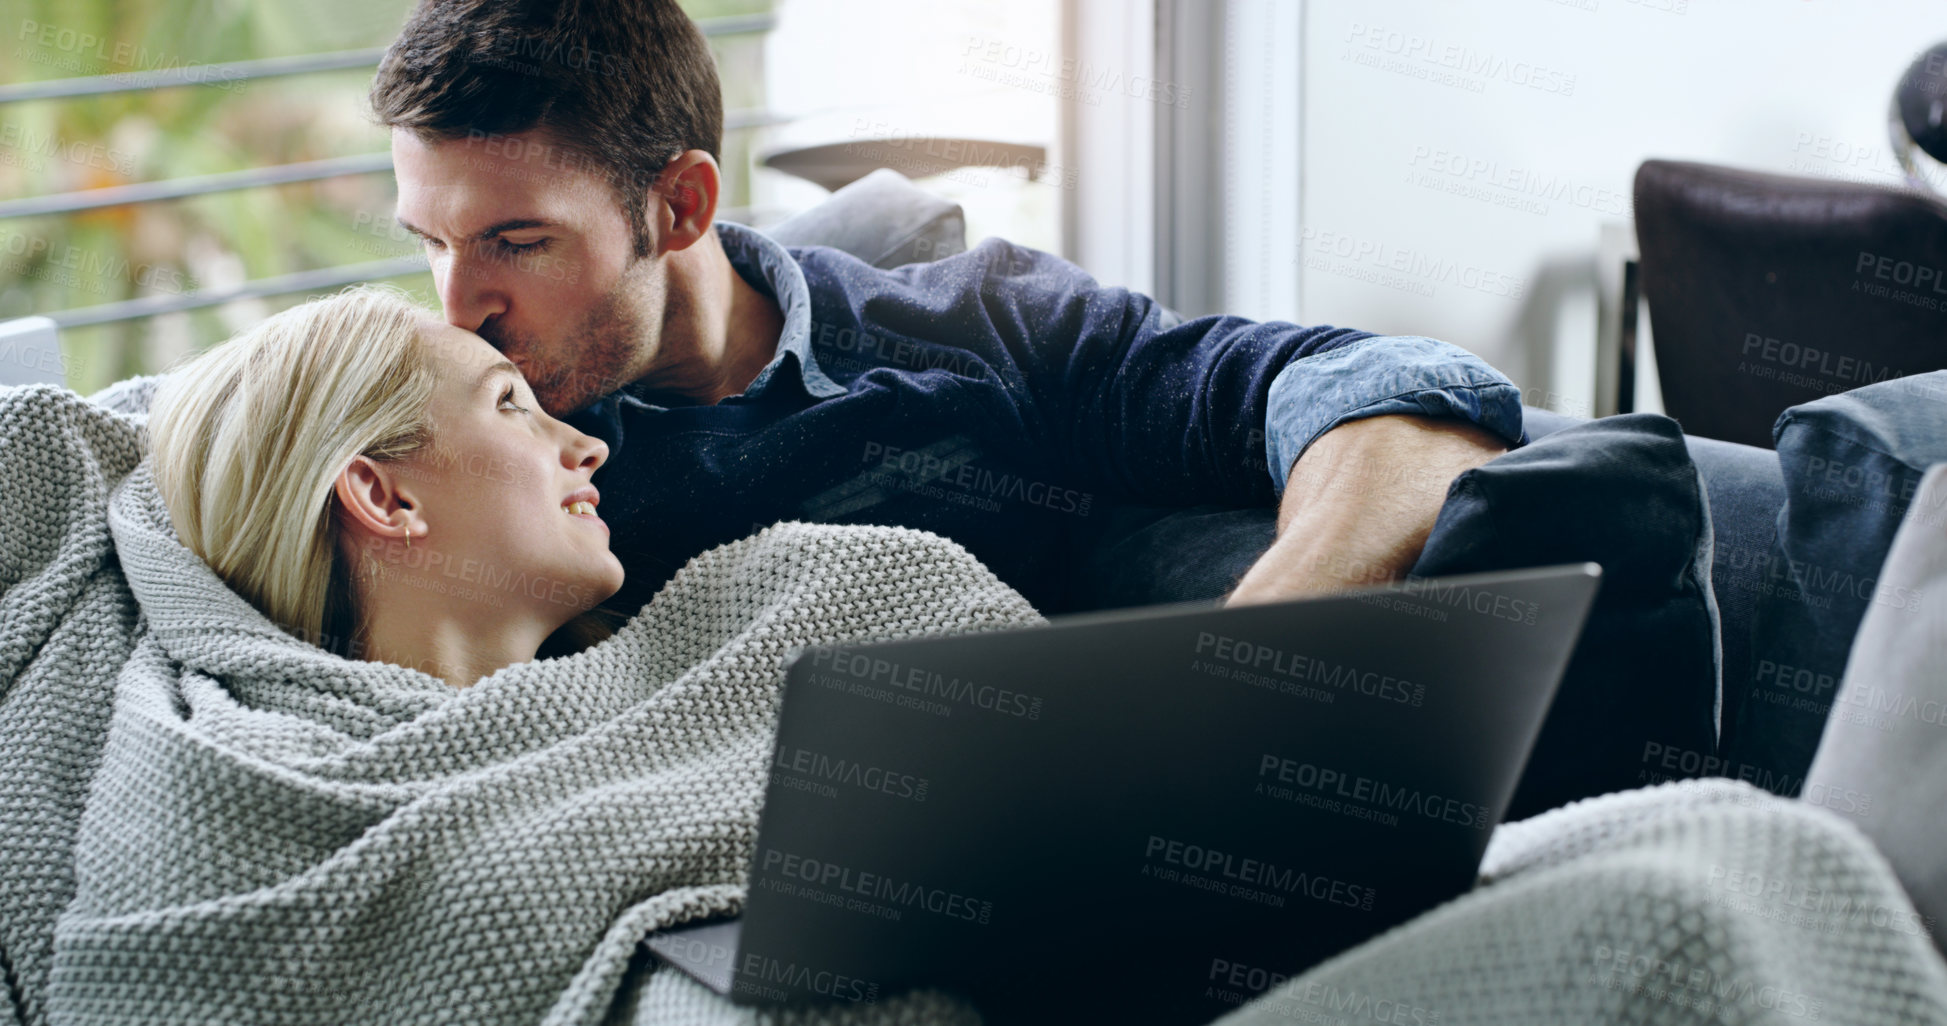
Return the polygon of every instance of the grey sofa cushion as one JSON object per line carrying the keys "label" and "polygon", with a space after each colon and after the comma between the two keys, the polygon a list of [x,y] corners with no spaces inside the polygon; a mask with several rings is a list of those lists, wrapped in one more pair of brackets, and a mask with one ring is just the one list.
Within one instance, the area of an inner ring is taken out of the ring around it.
{"label": "grey sofa cushion", "polygon": [[919,188],[895,170],[881,168],[840,189],[818,205],[765,229],[767,235],[788,246],[819,245],[842,250],[876,267],[889,268],[917,262],[928,262],[965,251],[965,222],[962,207]]}
{"label": "grey sofa cushion", "polygon": [[1741,692],[1737,720],[1727,724],[1726,755],[1730,763],[1762,770],[1752,781],[1784,795],[1796,794],[1817,748],[1860,624],[1870,608],[1906,609],[1916,598],[1880,576],[1890,543],[1928,466],[1947,461],[1947,372],[1935,372],[1876,383],[1787,409],[1773,428],[1788,501],[1777,515],[1776,543],[1771,549],[1741,553],[1756,575],[1755,659],[1747,677],[1725,683]]}
{"label": "grey sofa cushion", "polygon": [[1716,749],[1719,691],[1718,613],[1711,586],[1712,531],[1704,484],[1676,422],[1660,415],[1635,412],[1584,422],[1547,434],[1456,478],[1413,574],[1431,577],[1587,561],[1603,565],[1600,590],[1506,815],[1512,821],[1565,803],[1653,782],[1645,753],[1686,752],[1701,761]]}
{"label": "grey sofa cushion", "polygon": [[[1915,598],[1908,604],[1874,603],[1865,612],[1801,797],[1852,819],[1879,847],[1903,883],[1937,945],[1947,950],[1943,921],[1947,916],[1947,600],[1947,463],[1927,470],[1894,538],[1880,574],[1882,583]],[[1911,929],[1913,924],[1889,922],[1889,929]]]}

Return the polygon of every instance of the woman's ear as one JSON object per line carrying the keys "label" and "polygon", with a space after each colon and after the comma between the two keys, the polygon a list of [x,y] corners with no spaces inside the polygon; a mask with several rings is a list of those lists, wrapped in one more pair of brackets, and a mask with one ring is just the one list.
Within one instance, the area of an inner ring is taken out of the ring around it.
{"label": "woman's ear", "polygon": [[667,163],[652,189],[650,199],[662,222],[661,251],[672,252],[688,248],[712,228],[722,183],[721,173],[716,161],[706,150],[692,149],[683,152]]}
{"label": "woman's ear", "polygon": [[[417,518],[417,506],[412,497],[404,492],[393,467],[382,464],[364,455],[357,455],[337,476],[333,488],[340,514],[355,533],[366,533],[390,540],[402,540]],[[423,529],[412,533],[424,534]]]}

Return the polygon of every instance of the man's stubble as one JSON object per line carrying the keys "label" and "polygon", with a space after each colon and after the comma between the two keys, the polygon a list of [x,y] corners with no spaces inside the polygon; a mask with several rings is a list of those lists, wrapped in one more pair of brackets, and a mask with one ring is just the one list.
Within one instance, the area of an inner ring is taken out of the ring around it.
{"label": "man's stubble", "polygon": [[518,334],[492,320],[481,327],[479,334],[519,367],[544,410],[558,418],[582,409],[644,375],[656,357],[667,292],[665,280],[654,272],[654,261],[637,257],[579,324],[559,334],[551,345],[540,344],[532,334]]}

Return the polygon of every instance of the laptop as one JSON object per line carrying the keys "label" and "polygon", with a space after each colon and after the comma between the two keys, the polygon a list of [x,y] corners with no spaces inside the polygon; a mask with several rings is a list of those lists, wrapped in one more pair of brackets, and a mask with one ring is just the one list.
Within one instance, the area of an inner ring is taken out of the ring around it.
{"label": "laptop", "polygon": [[1471,889],[1489,836],[1506,809],[1596,592],[1601,569],[1593,563],[1403,582],[1334,596],[1233,608],[1201,602],[1055,617],[1044,627],[804,649],[788,665],[772,765],[742,915],[653,933],[643,943],[659,957],[739,1004],[873,1003],[921,986],[969,998],[990,1022],[1206,1023],[1313,965]]}

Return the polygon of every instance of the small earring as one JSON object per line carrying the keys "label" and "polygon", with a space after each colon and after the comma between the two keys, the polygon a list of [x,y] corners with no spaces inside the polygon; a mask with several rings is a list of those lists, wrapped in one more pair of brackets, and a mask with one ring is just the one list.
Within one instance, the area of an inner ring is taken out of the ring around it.
{"label": "small earring", "polygon": [[410,543],[412,535],[409,526],[405,538],[405,547],[409,552],[410,548]]}

